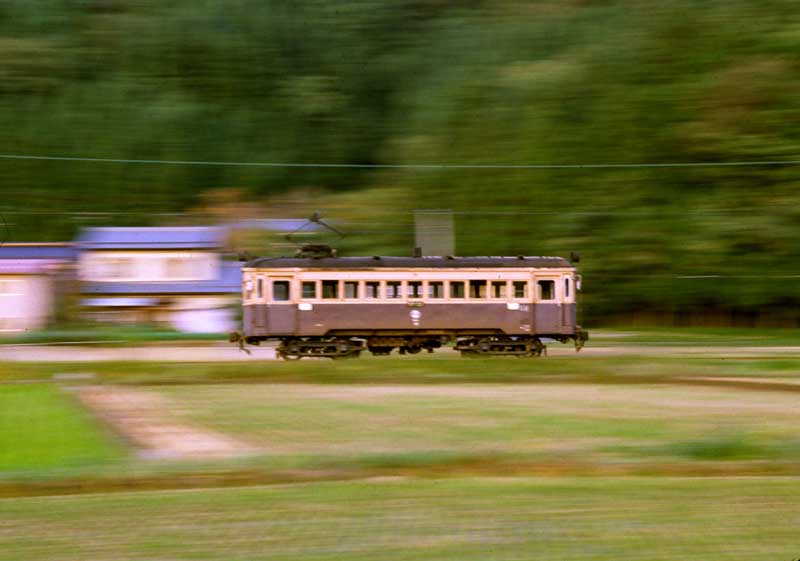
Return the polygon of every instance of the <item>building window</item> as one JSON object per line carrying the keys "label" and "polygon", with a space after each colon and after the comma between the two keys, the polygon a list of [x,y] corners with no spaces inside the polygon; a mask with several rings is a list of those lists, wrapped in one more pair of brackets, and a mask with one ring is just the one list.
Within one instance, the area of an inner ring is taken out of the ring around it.
{"label": "building window", "polygon": [[444,282],[428,282],[428,298],[435,299],[440,299],[444,297]]}
{"label": "building window", "polygon": [[8,296],[15,295],[22,295],[24,292],[24,282],[20,281],[4,280],[6,281],[0,281],[0,295]]}
{"label": "building window", "polygon": [[401,298],[401,281],[387,281],[386,286],[386,298],[392,299]]}
{"label": "building window", "polygon": [[317,298],[317,285],[316,281],[303,281],[302,284],[302,298],[307,299],[313,299]]}
{"label": "building window", "polygon": [[24,324],[22,318],[10,317],[0,317],[0,331],[22,331]]}
{"label": "building window", "polygon": [[338,291],[339,281],[335,280],[322,280],[322,299],[338,299]]}
{"label": "building window", "polygon": [[380,282],[365,282],[365,299],[380,299]]}
{"label": "building window", "polygon": [[551,280],[538,280],[539,294],[539,300],[555,300],[555,281]]}
{"label": "building window", "polygon": [[471,299],[479,299],[486,298],[487,294],[487,281],[481,280],[474,280],[469,282],[470,290],[470,295],[469,295]]}
{"label": "building window", "polygon": [[407,293],[409,298],[423,298],[422,285],[422,281],[409,281],[408,284],[408,288]]}
{"label": "building window", "polygon": [[507,285],[506,281],[492,281],[492,298],[498,299],[502,299],[506,298],[507,290]]}
{"label": "building window", "polygon": [[288,301],[290,298],[290,292],[289,281],[282,280],[280,281],[273,281],[272,286],[272,301]]}
{"label": "building window", "polygon": [[165,274],[166,278],[175,279],[191,278],[191,267],[192,263],[186,259],[182,258],[170,258],[166,260],[165,267]]}
{"label": "building window", "polygon": [[101,261],[101,272],[100,277],[106,279],[125,279],[133,277],[132,263],[129,259],[117,258],[108,258]]}
{"label": "building window", "polygon": [[452,281],[449,283],[450,293],[450,298],[461,299],[465,298],[465,283],[462,281]]}
{"label": "building window", "polygon": [[358,287],[359,283],[355,281],[344,281],[344,299],[355,299],[359,298],[359,294]]}

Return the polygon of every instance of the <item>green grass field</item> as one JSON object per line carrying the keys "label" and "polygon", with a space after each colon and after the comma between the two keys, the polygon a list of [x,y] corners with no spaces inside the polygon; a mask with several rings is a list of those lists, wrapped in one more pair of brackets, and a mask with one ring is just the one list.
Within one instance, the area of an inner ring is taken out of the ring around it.
{"label": "green grass field", "polygon": [[0,500],[0,561],[82,560],[113,561],[192,559],[235,561],[372,560],[409,560],[463,561],[549,559],[562,561],[683,560],[714,559],[724,561],[764,559],[789,561],[798,557],[797,529],[800,525],[800,487],[795,478],[695,479],[654,478],[588,479],[541,478],[533,479],[380,480],[184,492],[172,491]]}
{"label": "green grass field", "polygon": [[33,384],[15,384],[11,385],[0,385],[0,475],[4,472],[36,471],[93,466],[119,460],[123,453],[122,447],[75,402],[55,385]]}
{"label": "green grass field", "polygon": [[0,337],[0,345],[11,344],[42,344],[68,342],[102,342],[108,345],[141,344],[171,342],[202,341],[227,341],[227,334],[221,333],[186,333],[156,325],[140,325],[76,324],[31,331],[19,335]]}
{"label": "green grass field", "polygon": [[[325,361],[193,364],[127,363],[56,364],[0,363],[0,381],[40,381],[0,385],[0,497],[0,524],[0,561],[83,559],[115,561],[192,559],[219,560],[513,560],[518,559],[597,560],[796,559],[799,554],[796,528],[800,526],[800,486],[796,477],[767,477],[763,474],[800,474],[799,355],[726,358],[702,356],[555,356],[537,360],[504,359],[470,360],[444,355]],[[171,422],[231,435],[261,450],[256,457],[196,461],[146,460],[128,452],[74,400],[68,386],[83,383],[113,384],[121,389],[156,395]],[[685,381],[686,377],[731,378],[740,382],[714,386]],[[780,384],[759,386],[750,379]],[[293,485],[255,485],[291,481]]]}
{"label": "green grass field", "polygon": [[658,385],[526,384],[364,386],[346,385],[218,385],[155,387],[149,389],[169,398],[170,410],[186,422],[234,435],[262,448],[270,457],[313,456],[332,458],[401,459],[404,455],[422,462],[428,453],[430,461],[449,457],[454,460],[501,458],[589,463],[628,462],[663,463],[693,461],[800,461],[800,412],[795,394],[662,384]]}
{"label": "green grass field", "polygon": [[453,354],[379,357],[366,356],[355,360],[305,360],[293,362],[272,361],[197,363],[122,362],[60,363],[11,362],[0,363],[0,383],[12,381],[51,381],[56,374],[91,374],[97,382],[133,384],[183,384],[239,382],[393,384],[510,383],[526,383],[576,381],[611,383],[643,381],[663,381],[686,376],[800,378],[800,352],[776,354],[766,351],[762,354],[719,356],[687,355],[670,356],[654,355],[594,356],[582,353],[526,359],[500,357],[487,359],[464,359]]}
{"label": "green grass field", "polygon": [[686,328],[635,327],[628,329],[612,329],[600,328],[596,330],[588,329],[595,335],[590,344],[603,346],[618,345],[678,346],[753,346],[758,347],[781,346],[800,346],[800,329],[782,328]]}

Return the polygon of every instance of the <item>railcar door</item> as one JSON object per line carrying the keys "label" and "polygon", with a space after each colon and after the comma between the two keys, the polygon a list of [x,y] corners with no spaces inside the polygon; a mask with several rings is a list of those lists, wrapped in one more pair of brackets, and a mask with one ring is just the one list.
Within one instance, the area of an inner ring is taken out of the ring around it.
{"label": "railcar door", "polygon": [[562,325],[562,311],[561,307],[559,285],[557,277],[537,277],[535,279],[535,295],[536,299],[535,308],[535,329],[537,334],[547,335],[560,333]]}
{"label": "railcar door", "polygon": [[294,277],[285,275],[279,276],[270,276],[268,280],[268,297],[267,330],[270,335],[291,335],[295,333],[296,327],[296,308],[295,303],[296,299]]}
{"label": "railcar door", "polygon": [[248,322],[248,327],[252,326],[255,329],[253,334],[262,335],[265,331],[267,327],[266,318],[266,312],[267,308],[265,298],[266,284],[266,280],[263,275],[258,275],[247,281],[249,283],[247,287],[249,299],[255,298],[255,303],[250,302],[245,311],[245,317]]}

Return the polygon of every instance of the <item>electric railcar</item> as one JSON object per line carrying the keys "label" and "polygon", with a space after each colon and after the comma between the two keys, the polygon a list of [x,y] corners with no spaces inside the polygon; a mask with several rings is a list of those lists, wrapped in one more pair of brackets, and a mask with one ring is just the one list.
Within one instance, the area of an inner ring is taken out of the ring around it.
{"label": "electric railcar", "polygon": [[287,360],[309,357],[355,358],[365,349],[376,355],[386,355],[397,349],[401,354],[433,350],[450,343],[465,356],[498,355],[539,356],[545,349],[543,338],[563,342],[573,341],[578,351],[589,337],[576,322],[576,300],[581,280],[574,265],[561,257],[367,257],[305,256],[251,259],[243,268],[243,333],[232,333],[232,342],[255,344],[268,340],[279,340],[278,355]]}

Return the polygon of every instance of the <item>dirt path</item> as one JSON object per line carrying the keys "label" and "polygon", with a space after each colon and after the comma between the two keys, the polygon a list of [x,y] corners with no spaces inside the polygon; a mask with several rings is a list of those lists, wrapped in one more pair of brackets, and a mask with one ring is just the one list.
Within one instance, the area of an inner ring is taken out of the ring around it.
{"label": "dirt path", "polygon": [[274,348],[268,346],[248,347],[249,354],[230,344],[211,344],[205,345],[183,346],[129,346],[115,347],[96,345],[0,345],[0,361],[47,362],[92,362],[115,361],[199,362],[221,362],[275,360],[276,356]]}
{"label": "dirt path", "polygon": [[81,402],[139,449],[142,457],[158,459],[204,459],[227,458],[258,453],[259,449],[223,434],[182,424],[171,415],[169,400],[157,394],[137,389],[109,386],[91,386],[77,390],[77,395]]}

